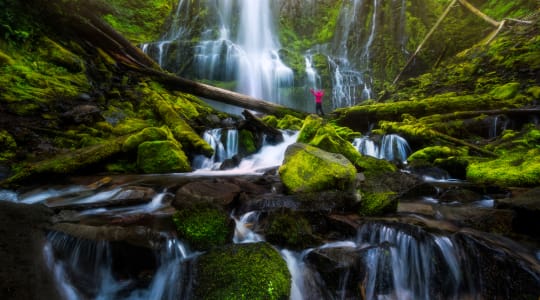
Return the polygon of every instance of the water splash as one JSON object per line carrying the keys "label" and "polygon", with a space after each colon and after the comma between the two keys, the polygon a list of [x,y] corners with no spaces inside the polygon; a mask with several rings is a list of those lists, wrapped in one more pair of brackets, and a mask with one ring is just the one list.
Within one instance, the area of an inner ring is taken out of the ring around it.
{"label": "water splash", "polygon": [[255,225],[259,219],[260,213],[258,212],[248,212],[238,218],[233,217],[236,225],[233,240],[233,242],[238,244],[243,243],[253,243],[257,242],[264,241],[264,237],[256,233],[251,229],[254,223]]}
{"label": "water splash", "polygon": [[[227,129],[217,128],[204,131],[203,138],[214,150],[214,154],[209,158],[202,155],[196,156],[193,162],[193,168],[196,169],[217,170],[223,161],[232,157],[238,153],[238,130],[234,129]],[[223,136],[224,130],[228,136],[224,139]]]}

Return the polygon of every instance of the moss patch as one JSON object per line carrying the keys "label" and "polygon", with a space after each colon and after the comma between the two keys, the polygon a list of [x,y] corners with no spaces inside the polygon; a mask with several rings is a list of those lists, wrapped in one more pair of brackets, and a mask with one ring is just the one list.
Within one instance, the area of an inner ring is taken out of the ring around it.
{"label": "moss patch", "polygon": [[138,146],[137,163],[138,167],[145,173],[159,173],[182,172],[187,172],[191,171],[191,167],[189,163],[188,159],[178,144],[171,141],[151,141],[142,143]]}
{"label": "moss patch", "polygon": [[173,220],[180,238],[185,239],[193,249],[200,251],[204,251],[215,247],[227,244],[231,239],[234,232],[234,224],[226,213],[216,208],[206,207],[190,207],[177,212],[173,215]]}
{"label": "moss patch", "polygon": [[212,250],[200,256],[196,262],[196,267],[194,294],[196,299],[219,299],[223,300],[250,299],[263,299],[282,300],[289,299],[291,283],[291,278],[286,264],[278,252],[267,243],[259,243],[230,245],[222,248]]}

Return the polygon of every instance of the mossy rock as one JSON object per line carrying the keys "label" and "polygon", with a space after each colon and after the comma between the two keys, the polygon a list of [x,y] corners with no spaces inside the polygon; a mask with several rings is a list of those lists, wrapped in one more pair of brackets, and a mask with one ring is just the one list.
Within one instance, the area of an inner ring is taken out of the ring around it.
{"label": "mossy rock", "polygon": [[474,162],[470,163],[467,169],[467,180],[475,184],[490,185],[496,185],[502,187],[526,187],[537,186],[540,181],[540,148],[524,151],[513,150],[502,154],[500,158],[488,161]]}
{"label": "mossy rock", "polygon": [[187,207],[177,212],[173,216],[173,220],[176,226],[177,231],[180,238],[186,240],[193,249],[199,251],[205,251],[218,246],[222,246],[231,241],[234,233],[234,222],[225,211],[208,205]]}
{"label": "mossy rock", "polygon": [[296,250],[300,251],[309,247],[316,246],[320,241],[313,234],[312,228],[307,218],[302,215],[301,213],[292,211],[281,211],[270,214],[266,221],[264,232],[265,239],[270,243],[279,247]]}
{"label": "mossy rock", "polygon": [[280,129],[296,130],[300,130],[301,129],[304,121],[294,116],[288,115],[286,115],[278,121],[276,127]]}
{"label": "mossy rock", "polygon": [[453,148],[446,146],[429,146],[431,147],[426,147],[415,152],[409,156],[407,160],[410,162],[414,162],[416,160],[423,160],[432,163],[437,159],[443,158],[447,158],[453,156],[462,156],[467,155],[467,149],[459,149]]}
{"label": "mossy rock", "polygon": [[540,86],[532,86],[534,87],[530,87],[527,91],[527,93],[531,95],[536,99],[540,99]]}
{"label": "mossy rock", "polygon": [[261,120],[262,122],[271,127],[276,128],[278,127],[278,120],[276,116],[272,115],[265,115]]}
{"label": "mossy rock", "polygon": [[360,171],[364,173],[366,177],[376,177],[388,173],[395,172],[399,169],[395,165],[388,161],[382,159],[378,159],[370,156],[362,156],[357,160],[356,159],[355,164]]}
{"label": "mossy rock", "polygon": [[257,152],[257,143],[253,134],[250,130],[243,129],[239,131],[239,153],[245,155],[249,155],[254,153]]}
{"label": "mossy rock", "polygon": [[396,212],[398,203],[397,198],[397,194],[391,190],[386,192],[360,192],[361,196],[360,204],[361,203],[358,213],[363,216],[379,216],[383,215],[387,213],[391,213]]}
{"label": "mossy rock", "polygon": [[318,129],[315,136],[313,138],[308,144],[319,148],[328,152],[341,154],[347,158],[350,162],[354,163],[360,159],[362,155],[358,151],[349,141],[345,140],[338,135],[335,129],[335,127],[329,124],[325,124]]}
{"label": "mossy rock", "polygon": [[168,139],[168,135],[167,131],[161,128],[153,127],[148,127],[139,132],[128,137],[124,143],[122,148],[124,152],[130,151],[137,148],[141,143],[148,141],[153,141],[166,140]]}
{"label": "mossy rock", "polygon": [[312,114],[305,118],[304,122],[297,139],[297,142],[301,143],[305,143],[308,144],[316,135],[319,128],[323,126],[324,122],[322,118],[317,115]]}
{"label": "mossy rock", "polygon": [[353,187],[356,177],[356,170],[353,164],[341,154],[331,153],[309,145],[300,143],[295,143],[287,148],[284,161],[282,165],[279,169],[279,173],[284,184],[289,191],[293,193],[308,192],[314,192],[326,190],[341,190],[346,191]]}
{"label": "mossy rock", "polygon": [[266,242],[242,244],[230,245],[212,250],[199,256],[195,263],[195,269],[193,293],[195,299],[218,299],[222,300],[251,299],[260,299],[283,300],[290,299],[291,277],[286,263],[276,249]]}
{"label": "mossy rock", "polygon": [[192,171],[187,157],[178,144],[172,141],[150,141],[142,143],[138,146],[137,161],[138,167],[145,173],[160,173],[183,172],[187,172]]}
{"label": "mossy rock", "polygon": [[493,89],[490,94],[496,99],[499,100],[510,99],[516,96],[518,92],[520,87],[520,83],[516,82],[511,82],[504,85],[500,86],[499,86]]}

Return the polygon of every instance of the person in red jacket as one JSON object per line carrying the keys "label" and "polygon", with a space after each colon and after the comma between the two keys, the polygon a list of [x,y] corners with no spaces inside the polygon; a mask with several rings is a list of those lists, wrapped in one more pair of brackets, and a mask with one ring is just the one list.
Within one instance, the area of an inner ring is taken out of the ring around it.
{"label": "person in red jacket", "polygon": [[322,115],[320,116],[324,116],[324,113],[322,107],[322,99],[324,95],[324,90],[315,90],[312,88],[311,87],[310,91],[315,97],[316,109],[316,113]]}

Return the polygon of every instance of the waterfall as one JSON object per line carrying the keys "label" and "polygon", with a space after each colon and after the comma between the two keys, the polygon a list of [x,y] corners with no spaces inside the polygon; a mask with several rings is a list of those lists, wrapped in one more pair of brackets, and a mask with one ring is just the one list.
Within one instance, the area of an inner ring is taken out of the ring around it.
{"label": "waterfall", "polygon": [[137,278],[140,274],[129,274],[131,266],[122,266],[122,264],[142,264],[139,262],[123,261],[119,257],[126,254],[120,250],[115,250],[112,244],[106,241],[94,241],[78,239],[59,232],[50,232],[47,237],[47,242],[44,249],[44,255],[48,264],[54,275],[59,288],[65,299],[86,299],[90,298],[103,300],[112,299],[128,299],[132,300],[153,299],[180,299],[186,292],[182,284],[183,278],[182,262],[190,257],[190,253],[178,239],[165,235],[164,240],[154,254],[158,258],[155,272],[150,282],[146,285],[141,282],[147,279]]}
{"label": "waterfall", "polygon": [[[211,28],[203,32],[200,43],[196,46],[194,63],[200,78],[213,80],[232,81],[237,81],[236,91],[258,98],[265,99],[280,104],[294,107],[294,104],[289,102],[287,89],[293,86],[293,71],[282,62],[278,53],[281,47],[277,39],[273,23],[274,17],[271,9],[269,0],[254,1],[250,0],[238,0],[234,1],[223,1],[217,8],[218,22],[217,29]],[[232,18],[231,9],[234,4],[238,5],[239,13],[238,24],[234,23],[237,18]],[[220,33],[217,38],[213,38],[214,34],[213,29]]]}
{"label": "waterfall", "polygon": [[357,138],[353,140],[353,144],[361,154],[391,161],[406,162],[408,156],[410,155],[411,151],[410,147],[405,139],[395,134],[389,134],[382,137],[379,143],[368,137]]}
{"label": "waterfall", "polygon": [[[226,159],[231,158],[238,153],[238,130],[234,129],[229,129],[215,128],[204,132],[203,138],[214,150],[214,154],[209,158],[202,155],[196,156],[193,162],[194,169],[199,169],[214,170],[219,169],[220,164]],[[224,130],[226,134],[226,139],[223,138]]]}
{"label": "waterfall", "polygon": [[[365,261],[368,270],[365,282],[366,298],[371,299],[389,298],[394,299],[432,299],[436,298],[457,299],[459,288],[463,279],[461,273],[461,266],[458,259],[458,252],[453,242],[447,237],[434,235],[412,226],[401,229],[388,225],[372,223],[362,226],[358,233],[358,244],[368,244],[376,247],[368,249]],[[444,274],[444,281],[440,279],[440,274]]]}

